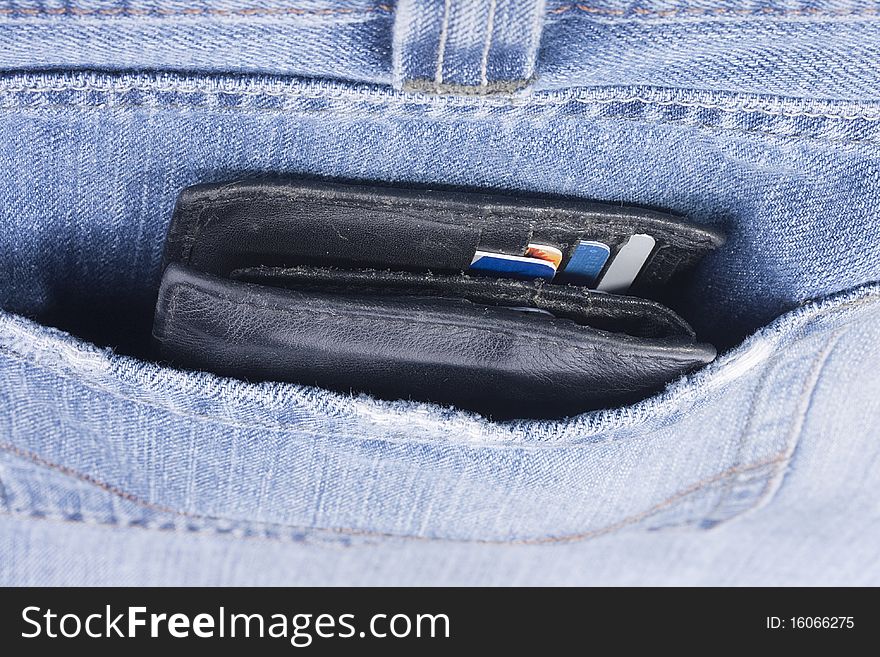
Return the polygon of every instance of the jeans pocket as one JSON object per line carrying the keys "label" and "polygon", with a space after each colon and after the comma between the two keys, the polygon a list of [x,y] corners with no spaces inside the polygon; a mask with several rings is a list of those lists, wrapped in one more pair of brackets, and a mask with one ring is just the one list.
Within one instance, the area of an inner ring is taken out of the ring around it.
{"label": "jeans pocket", "polygon": [[409,402],[384,402],[289,384],[247,382],[174,369],[119,356],[12,314],[0,316],[0,483],[0,502],[9,514],[108,524],[292,538],[330,534],[340,541],[389,537],[498,543],[549,543],[587,539],[622,530],[707,529],[766,503],[782,481],[812,407],[815,390],[825,377],[834,381],[834,394],[822,396],[825,404],[853,393],[860,383],[828,371],[860,357],[877,360],[878,353],[864,353],[865,336],[877,342],[880,290],[875,285],[806,305],[778,319],[709,366],[670,385],[664,393],[632,406],[588,413],[561,421],[490,422],[468,412]]}

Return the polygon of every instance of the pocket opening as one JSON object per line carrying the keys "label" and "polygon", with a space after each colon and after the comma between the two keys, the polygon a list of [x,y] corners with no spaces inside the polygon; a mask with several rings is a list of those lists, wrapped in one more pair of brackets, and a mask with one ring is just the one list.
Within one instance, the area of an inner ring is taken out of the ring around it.
{"label": "pocket opening", "polygon": [[[26,489],[17,486],[14,466],[0,462],[13,494],[10,504],[46,504],[74,509],[79,517],[118,516],[117,502],[106,499],[118,490],[150,507],[170,510],[177,517],[211,517],[247,532],[258,531],[260,523],[390,538],[537,544],[589,539],[620,531],[708,530],[752,510],[776,493],[799,439],[815,386],[838,348],[857,349],[864,329],[848,331],[853,321],[874,328],[880,304],[880,284],[807,305],[780,318],[707,368],[672,385],[666,392],[633,406],[589,413],[562,421],[491,422],[469,413],[428,405],[355,398],[290,384],[251,384],[203,373],[172,370],[96,348],[73,337],[6,313],[0,315],[0,394],[7,409],[23,408],[24,399],[37,418],[42,407],[53,407],[52,422],[40,430],[7,412],[0,419],[14,458],[29,454],[27,469],[56,463],[52,481],[27,475],[25,481],[44,482]],[[175,431],[145,434],[130,431],[117,441],[118,426],[173,426]],[[201,493],[196,481],[209,481],[235,492],[233,498]],[[316,458],[326,466],[301,479],[299,466]],[[63,448],[71,435],[92,437],[72,451]],[[445,505],[418,505],[425,494],[448,500]],[[312,502],[319,489],[325,502],[317,511]]]}

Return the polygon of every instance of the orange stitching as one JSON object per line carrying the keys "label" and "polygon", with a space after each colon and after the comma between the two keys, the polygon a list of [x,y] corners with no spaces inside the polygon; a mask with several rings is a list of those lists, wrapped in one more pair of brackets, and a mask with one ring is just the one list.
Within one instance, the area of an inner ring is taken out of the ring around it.
{"label": "orange stitching", "polygon": [[[798,409],[798,417],[791,427],[784,451],[787,460],[793,458],[795,451],[801,440],[804,424],[807,418],[817,388],[828,361],[845,331],[843,327],[832,333],[821,352],[817,356],[813,363],[808,378],[805,382],[801,394],[801,402]],[[756,507],[764,506],[763,500],[782,484],[782,480],[785,476],[785,469],[781,469],[771,477],[768,477],[756,503]]]}
{"label": "orange stitching", "polygon": [[260,7],[236,9],[192,8],[178,10],[170,9],[100,8],[96,9],[69,7],[39,9],[35,8],[8,8],[0,9],[0,15],[36,17],[43,16],[112,16],[132,17],[151,16],[164,17],[187,16],[271,16],[278,15],[317,16],[380,13],[389,13],[393,11],[393,6],[389,4],[381,4],[374,7],[360,9],[354,8],[336,8],[312,9],[281,7]]}
{"label": "orange stitching", "polygon": [[593,7],[581,4],[572,4],[549,10],[548,13],[558,15],[574,11],[582,12],[602,17],[619,17],[630,15],[661,18],[680,17],[710,17],[743,16],[796,17],[812,16],[819,17],[865,17],[880,16],[880,9],[872,9],[868,8],[856,11],[843,9],[837,10],[826,10],[819,8],[788,9],[782,8],[776,9],[767,7],[754,9],[700,8],[682,8],[666,10],[654,10],[638,7],[628,10]]}
{"label": "orange stitching", "polygon": [[[724,479],[787,461],[789,457],[785,450],[764,459],[745,465],[734,466],[712,476],[705,478],[678,492],[653,507],[607,526],[579,533],[557,536],[505,540],[501,539],[462,539],[401,534],[350,528],[325,528],[275,523],[287,529],[330,533],[377,538],[454,542],[499,545],[532,545],[566,543],[598,537],[637,523],[671,506],[682,499]],[[236,519],[207,516],[174,509],[150,502],[110,484],[101,481],[90,475],[50,461],[39,455],[6,443],[0,443],[0,449],[21,458],[95,486],[141,507],[190,519],[205,521],[242,522]],[[262,522],[269,525],[274,523]]]}
{"label": "orange stitching", "polygon": [[82,473],[74,469],[48,460],[35,453],[23,450],[11,444],[0,443],[0,449],[7,452],[41,466],[49,468],[98,487],[103,490],[140,506],[157,511],[179,515],[185,515],[185,513],[141,499],[133,494],[99,480],[86,473]]}

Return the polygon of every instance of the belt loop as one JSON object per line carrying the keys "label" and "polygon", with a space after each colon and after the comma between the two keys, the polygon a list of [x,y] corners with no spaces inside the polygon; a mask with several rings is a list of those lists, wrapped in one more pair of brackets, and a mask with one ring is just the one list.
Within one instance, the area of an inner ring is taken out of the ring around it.
{"label": "belt loop", "polygon": [[477,95],[511,93],[526,88],[535,79],[535,66],[545,11],[545,0],[398,0],[395,17],[393,51],[394,85],[399,89],[424,93]]}

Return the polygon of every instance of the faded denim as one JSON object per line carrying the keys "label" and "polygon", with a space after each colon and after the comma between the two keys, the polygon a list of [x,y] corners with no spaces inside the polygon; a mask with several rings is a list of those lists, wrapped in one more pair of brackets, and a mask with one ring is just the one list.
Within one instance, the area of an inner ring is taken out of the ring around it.
{"label": "faded denim", "polygon": [[[880,7],[869,3],[597,2],[588,4],[403,1],[397,6],[368,2],[30,2],[0,3],[0,534],[0,584],[880,584],[880,199]],[[725,229],[729,242],[686,280],[672,305],[723,352],[716,362],[638,404],[551,422],[494,422],[447,407],[349,397],[299,385],[247,382],[169,368],[150,359],[147,343],[164,236],[177,192],[189,184],[276,173],[556,195],[658,206]],[[436,85],[436,59],[447,8],[443,79]],[[539,4],[539,41],[530,40]]]}

